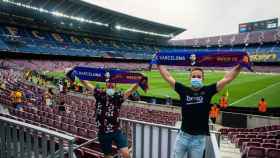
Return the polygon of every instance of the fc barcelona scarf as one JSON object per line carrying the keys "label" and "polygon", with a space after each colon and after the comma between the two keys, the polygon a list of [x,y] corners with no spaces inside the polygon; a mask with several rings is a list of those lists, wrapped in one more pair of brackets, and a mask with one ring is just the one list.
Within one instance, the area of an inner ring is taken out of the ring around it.
{"label": "fc barcelona scarf", "polygon": [[183,51],[179,52],[177,51],[173,52],[169,51],[162,51],[164,52],[160,52],[156,53],[153,59],[150,64],[170,65],[173,66],[188,66],[209,67],[231,67],[236,65],[239,64],[243,67],[245,67],[251,71],[253,71],[252,68],[249,57],[247,53],[242,51],[200,51],[196,52],[188,51]]}
{"label": "fc barcelona scarf", "polygon": [[73,69],[69,71],[66,75],[70,80],[75,80],[75,76],[81,80],[85,80],[101,82],[120,83],[132,84],[136,83],[146,92],[148,88],[148,78],[143,75],[144,74],[134,72],[130,72],[125,70],[109,69],[98,68],[82,67],[74,67]]}

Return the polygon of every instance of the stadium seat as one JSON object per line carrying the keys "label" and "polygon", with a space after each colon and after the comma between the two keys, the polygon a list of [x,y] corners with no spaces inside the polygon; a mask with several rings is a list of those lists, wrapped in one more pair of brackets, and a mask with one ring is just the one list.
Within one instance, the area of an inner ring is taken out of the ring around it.
{"label": "stadium seat", "polygon": [[277,140],[275,139],[265,139],[264,138],[263,143],[271,143],[276,144],[277,142]]}
{"label": "stadium seat", "polygon": [[260,147],[249,147],[247,152],[246,154],[246,158],[264,158],[266,154],[266,152],[264,148]]}
{"label": "stadium seat", "polygon": [[270,143],[262,143],[261,146],[265,148],[276,148],[276,144]]}
{"label": "stadium seat", "polygon": [[267,137],[267,135],[257,135],[256,138],[266,139]]}
{"label": "stadium seat", "polygon": [[267,149],[267,155],[266,153],[267,157],[268,158],[279,158],[280,154],[280,149]]}
{"label": "stadium seat", "polygon": [[78,135],[79,135],[83,137],[88,137],[87,130],[83,128],[78,128]]}
{"label": "stadium seat", "polygon": [[243,142],[248,142],[251,140],[248,138],[238,138],[235,143],[236,145],[236,147],[241,147]]}
{"label": "stadium seat", "polygon": [[75,134],[78,134],[78,128],[76,126],[70,125],[69,126],[68,132]]}
{"label": "stadium seat", "polygon": [[248,138],[256,138],[258,136],[254,135],[250,135],[252,134],[245,136]]}
{"label": "stadium seat", "polygon": [[57,120],[55,120],[54,123],[54,127],[58,129],[61,129],[61,122]]}
{"label": "stadium seat", "polygon": [[246,138],[246,135],[240,134],[236,135],[234,135],[231,140],[232,143],[235,143],[236,142],[238,138]]}
{"label": "stadium seat", "polygon": [[252,141],[250,142],[256,142],[263,143],[263,139],[259,138],[254,138],[250,140]]}
{"label": "stadium seat", "polygon": [[240,150],[242,153],[247,149],[245,148],[252,147],[259,147],[262,145],[260,143],[256,142],[243,142],[241,147]]}
{"label": "stadium seat", "polygon": [[88,137],[91,138],[96,138],[97,136],[97,135],[96,131],[90,130],[88,130]]}
{"label": "stadium seat", "polygon": [[65,123],[62,123],[62,130],[67,131],[69,130],[69,125]]}

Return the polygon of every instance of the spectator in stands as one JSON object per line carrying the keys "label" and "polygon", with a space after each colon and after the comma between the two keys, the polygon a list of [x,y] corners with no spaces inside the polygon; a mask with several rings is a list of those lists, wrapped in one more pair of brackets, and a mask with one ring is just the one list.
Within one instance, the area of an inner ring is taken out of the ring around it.
{"label": "spectator in stands", "polygon": [[228,101],[226,96],[224,95],[220,98],[219,103],[220,107],[225,109],[225,107],[226,109],[228,105]]}
{"label": "spectator in stands", "polygon": [[215,103],[211,108],[210,113],[210,117],[213,123],[215,124],[217,118],[218,118],[220,111],[217,105]]}
{"label": "spectator in stands", "polygon": [[49,106],[47,107],[52,107],[54,102],[53,103],[53,98],[54,94],[51,88],[50,88],[45,92],[43,98],[44,96],[45,105]]}
{"label": "spectator in stands", "polygon": [[58,107],[58,111],[63,112],[68,112],[68,110],[66,106],[64,101],[61,101]]}
{"label": "spectator in stands", "polygon": [[140,95],[137,90],[136,92],[135,90],[135,93],[134,91],[129,99],[133,101],[140,101]]}
{"label": "spectator in stands", "polygon": [[172,99],[170,96],[167,96],[166,99],[166,105],[172,105],[173,104]]}
{"label": "spectator in stands", "polygon": [[5,91],[6,89],[6,80],[2,80],[4,81],[0,81],[0,90]]}
{"label": "spectator in stands", "polygon": [[96,122],[99,129],[98,134],[98,138],[101,145],[102,150],[106,158],[112,158],[112,141],[114,141],[122,154],[123,158],[129,158],[128,143],[127,137],[124,135],[120,129],[119,120],[118,120],[122,103],[129,97],[130,97],[133,92],[137,90],[138,84],[132,85],[130,89],[129,89],[123,93],[115,92],[114,86],[111,84],[107,85],[107,89],[105,91],[92,85],[89,81],[81,81],[82,84],[88,89],[94,92],[96,103]]}
{"label": "spectator in stands", "polygon": [[12,102],[14,107],[15,108],[19,110],[23,109],[22,108],[23,98],[23,92],[18,88],[16,88],[12,91],[11,92],[10,97],[12,98]]}
{"label": "spectator in stands", "polygon": [[64,92],[63,83],[62,81],[59,81],[58,86],[59,92],[62,93]]}
{"label": "spectator in stands", "polygon": [[258,106],[259,112],[264,113],[267,111],[267,103],[264,98],[261,98],[261,99],[258,104]]}
{"label": "spectator in stands", "polygon": [[240,65],[236,66],[224,76],[224,78],[217,82],[207,86],[203,85],[204,75],[203,69],[199,68],[195,68],[191,69],[190,78],[190,88],[176,81],[171,75],[166,68],[162,65],[156,65],[159,71],[162,76],[180,96],[180,105],[182,108],[182,121],[181,130],[177,136],[175,143],[173,154],[173,158],[183,158],[186,153],[188,154],[188,158],[202,158],[206,143],[206,135],[209,135],[209,128],[208,124],[211,98],[219,91],[220,91],[228,84],[237,77],[241,69]]}
{"label": "spectator in stands", "polygon": [[75,82],[71,80],[69,80],[68,90],[73,91],[75,90]]}

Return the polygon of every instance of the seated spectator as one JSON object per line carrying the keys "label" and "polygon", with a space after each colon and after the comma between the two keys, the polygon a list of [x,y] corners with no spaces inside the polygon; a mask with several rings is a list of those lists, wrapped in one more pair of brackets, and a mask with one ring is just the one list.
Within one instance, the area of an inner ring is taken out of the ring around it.
{"label": "seated spectator", "polygon": [[61,112],[66,112],[65,102],[62,101],[62,103],[61,101],[58,107],[58,110]]}
{"label": "seated spectator", "polygon": [[166,99],[166,105],[172,105],[173,104],[172,99],[170,96],[167,96]]}
{"label": "seated spectator", "polygon": [[6,90],[6,81],[4,80],[5,81],[0,81],[0,90],[2,91]]}
{"label": "seated spectator", "polygon": [[62,93],[64,92],[64,87],[62,81],[59,81],[58,86],[59,92]]}
{"label": "seated spectator", "polygon": [[15,108],[17,108],[15,107],[19,104],[22,104],[23,96],[23,94],[19,88],[15,88],[10,94],[11,99],[12,97],[12,102]]}
{"label": "seated spectator", "polygon": [[54,101],[53,102],[53,97],[54,93],[53,93],[51,88],[49,88],[48,91],[45,92],[43,98],[44,96],[45,105],[50,106],[48,107],[53,107]]}

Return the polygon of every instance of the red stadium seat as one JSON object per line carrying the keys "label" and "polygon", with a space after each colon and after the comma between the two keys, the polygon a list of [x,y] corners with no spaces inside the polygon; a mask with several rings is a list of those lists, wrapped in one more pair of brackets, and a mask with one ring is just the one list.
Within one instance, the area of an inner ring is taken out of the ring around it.
{"label": "red stadium seat", "polygon": [[265,158],[266,152],[264,148],[260,147],[249,147],[247,152],[246,154],[246,158]]}
{"label": "red stadium seat", "polygon": [[262,143],[261,146],[265,148],[276,148],[276,144],[270,143]]}
{"label": "red stadium seat", "polygon": [[242,152],[244,152],[246,148],[251,147],[259,147],[262,145],[260,143],[256,142],[243,142],[241,147],[240,150]]}
{"label": "red stadium seat", "polygon": [[62,130],[67,131],[69,130],[69,125],[65,123],[62,123]]}
{"label": "red stadium seat", "polygon": [[264,139],[263,142],[266,143],[271,143],[276,144],[277,142],[277,140],[275,139]]}
{"label": "red stadium seat", "polygon": [[263,139],[258,138],[255,138],[251,139],[251,142],[257,142],[262,143],[263,141]]}
{"label": "red stadium seat", "polygon": [[241,147],[242,143],[244,142],[248,142],[251,140],[248,138],[238,138],[236,142],[235,143],[237,147]]}
{"label": "red stadium seat", "polygon": [[91,138],[96,138],[97,136],[97,135],[96,131],[90,130],[88,130],[88,137]]}
{"label": "red stadium seat", "polygon": [[248,135],[245,137],[250,138],[256,138],[258,136],[254,135]]}
{"label": "red stadium seat", "polygon": [[267,155],[266,153],[267,157],[268,158],[279,158],[280,156],[280,149],[267,149]]}
{"label": "red stadium seat", "polygon": [[78,128],[78,135],[79,135],[83,137],[88,137],[87,130],[83,128]]}
{"label": "red stadium seat", "polygon": [[74,134],[78,134],[78,128],[72,125],[70,125],[68,131],[69,132]]}
{"label": "red stadium seat", "polygon": [[61,122],[56,120],[54,122],[54,127],[58,129],[61,129]]}

